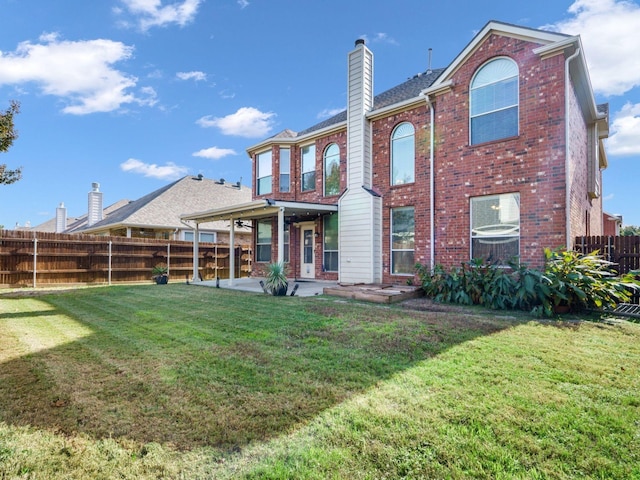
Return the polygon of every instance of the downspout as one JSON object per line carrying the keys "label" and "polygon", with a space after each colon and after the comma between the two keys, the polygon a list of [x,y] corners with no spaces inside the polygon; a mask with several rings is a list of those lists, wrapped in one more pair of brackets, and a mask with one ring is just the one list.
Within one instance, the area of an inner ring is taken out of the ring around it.
{"label": "downspout", "polygon": [[565,63],[565,210],[566,222],[565,226],[566,230],[566,249],[568,250],[572,248],[571,234],[571,218],[570,203],[571,199],[570,190],[570,180],[569,176],[570,168],[570,143],[569,145],[570,133],[569,109],[570,107],[569,90],[570,80],[569,65],[571,61],[578,57],[581,51],[579,46],[573,54],[566,58]]}
{"label": "downspout", "polygon": [[435,185],[434,164],[434,109],[428,95],[424,95],[430,112],[430,156],[429,160],[430,168],[429,167],[430,175],[430,224],[430,272],[433,273],[435,265],[435,227],[434,223],[435,219],[434,208],[435,202],[434,183]]}

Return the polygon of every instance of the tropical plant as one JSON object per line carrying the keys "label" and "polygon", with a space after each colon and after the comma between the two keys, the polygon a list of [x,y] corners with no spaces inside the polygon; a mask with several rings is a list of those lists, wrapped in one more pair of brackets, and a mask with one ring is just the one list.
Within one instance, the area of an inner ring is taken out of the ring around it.
{"label": "tropical plant", "polygon": [[276,296],[281,296],[286,295],[288,285],[286,267],[283,262],[275,262],[267,265],[265,272],[265,288]]}
{"label": "tropical plant", "polygon": [[548,298],[543,301],[543,307],[547,310],[550,305],[557,306],[567,306],[572,312],[591,308],[592,309],[614,308],[617,304],[629,301],[634,291],[640,290],[640,283],[633,272],[618,277],[612,268],[615,264],[606,260],[595,251],[588,254],[564,250],[553,250],[546,248],[544,252],[545,256],[545,268],[543,276],[548,288]]}
{"label": "tropical plant", "polygon": [[168,280],[168,268],[166,264],[160,263],[153,267],[152,272],[152,277],[156,282],[158,284],[166,284]]}

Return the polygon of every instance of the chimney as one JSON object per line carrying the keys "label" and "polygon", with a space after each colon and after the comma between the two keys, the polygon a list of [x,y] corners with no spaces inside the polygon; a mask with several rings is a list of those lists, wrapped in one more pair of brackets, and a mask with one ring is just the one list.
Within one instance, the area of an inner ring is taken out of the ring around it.
{"label": "chimney", "polygon": [[92,186],[92,191],[89,192],[88,197],[88,210],[87,225],[90,226],[102,220],[103,218],[103,205],[102,192],[99,191],[99,183],[93,181]]}
{"label": "chimney", "polygon": [[373,53],[366,47],[364,39],[358,39],[355,43],[355,48],[348,55],[348,90],[347,123],[348,140],[347,163],[348,175],[347,182],[349,187],[354,188],[362,187],[371,188],[372,184],[371,151],[371,133],[365,114],[373,109]]}
{"label": "chimney", "polygon": [[56,222],[55,233],[61,233],[67,230],[67,215],[66,208],[62,202],[61,202],[59,206],[57,207],[56,212]]}

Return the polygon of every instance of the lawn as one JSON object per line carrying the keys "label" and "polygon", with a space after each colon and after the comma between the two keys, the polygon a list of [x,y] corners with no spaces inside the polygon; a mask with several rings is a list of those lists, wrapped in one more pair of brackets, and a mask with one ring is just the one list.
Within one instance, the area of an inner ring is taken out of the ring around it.
{"label": "lawn", "polygon": [[276,297],[183,285],[122,286],[84,289],[28,297],[0,297],[0,479],[173,478],[347,478],[351,479],[486,478],[640,478],[640,324],[590,321],[541,322],[519,314],[510,315],[473,309],[434,312],[349,302],[328,297]]}

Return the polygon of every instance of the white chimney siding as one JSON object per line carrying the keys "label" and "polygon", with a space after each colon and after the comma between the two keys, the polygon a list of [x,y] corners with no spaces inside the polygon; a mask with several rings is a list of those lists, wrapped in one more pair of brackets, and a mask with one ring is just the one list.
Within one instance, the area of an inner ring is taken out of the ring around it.
{"label": "white chimney siding", "polygon": [[341,283],[378,283],[382,281],[382,198],[371,191],[372,181],[372,140],[371,125],[365,115],[373,109],[373,53],[365,46],[363,41],[358,40],[353,51],[348,54],[347,148],[347,189],[339,201],[339,242],[340,260],[339,275]]}
{"label": "white chimney siding", "polygon": [[67,215],[66,208],[63,203],[60,203],[59,207],[57,207],[56,212],[56,222],[55,233],[61,233],[67,230]]}
{"label": "white chimney siding", "polygon": [[102,192],[99,191],[99,183],[94,182],[92,185],[92,191],[89,192],[88,197],[88,210],[87,225],[90,226],[102,220],[103,218],[103,203]]}

